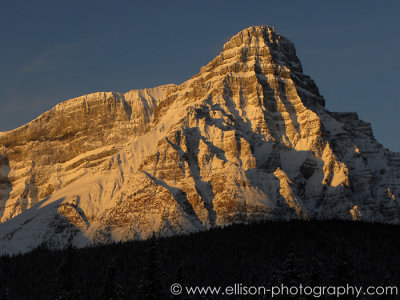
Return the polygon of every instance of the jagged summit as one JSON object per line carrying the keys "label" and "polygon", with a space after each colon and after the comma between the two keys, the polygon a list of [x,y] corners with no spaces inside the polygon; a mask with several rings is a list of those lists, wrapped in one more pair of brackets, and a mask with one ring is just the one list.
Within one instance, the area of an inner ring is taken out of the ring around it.
{"label": "jagged summit", "polygon": [[[268,48],[270,52],[273,51],[279,53],[280,59],[284,64],[296,71],[302,72],[302,67],[300,62],[296,55],[296,51],[293,43],[286,38],[276,33],[274,28],[269,26],[252,26],[241,31],[230,39],[227,43],[224,44],[223,49],[222,56],[227,55],[234,49],[237,50],[237,48],[241,49],[242,58],[245,60],[247,56],[263,54],[263,51],[260,52],[254,49],[261,49]],[[249,49],[253,49],[249,53]]]}
{"label": "jagged summit", "polygon": [[217,66],[221,66],[221,61],[224,61],[224,64],[241,63],[251,66],[252,63],[259,62],[273,55],[274,61],[291,70],[297,72],[302,72],[302,67],[300,62],[296,55],[296,51],[293,43],[284,37],[275,33],[274,27],[262,26],[254,26],[243,30],[234,36],[227,42],[223,45],[223,51],[212,61],[207,65],[201,68],[201,71],[209,71]]}
{"label": "jagged summit", "polygon": [[225,44],[221,53],[194,76],[180,85],[168,85],[146,90],[134,90],[127,93],[96,93],[64,102],[26,125],[0,135],[0,220],[0,246],[7,252],[26,251],[43,241],[54,247],[61,247],[70,242],[78,246],[115,240],[146,239],[153,231],[160,235],[169,235],[206,229],[211,227],[264,219],[319,218],[363,219],[384,222],[400,222],[400,155],[386,150],[374,139],[370,125],[362,121],[353,113],[332,113],[325,108],[325,102],[313,80],[303,72],[293,44],[269,26],[256,26],[241,31]]}
{"label": "jagged summit", "polygon": [[200,72],[182,86],[186,87],[196,85],[204,85],[217,80],[242,77],[257,76],[260,82],[268,78],[280,81],[287,79],[293,80],[297,88],[305,92],[313,95],[314,100],[306,99],[324,106],[325,102],[313,80],[308,76],[303,74],[301,63],[297,57],[295,48],[292,42],[286,38],[276,33],[273,27],[263,26],[255,26],[243,30],[234,36],[224,45],[223,50],[218,56],[205,66],[201,68]]}

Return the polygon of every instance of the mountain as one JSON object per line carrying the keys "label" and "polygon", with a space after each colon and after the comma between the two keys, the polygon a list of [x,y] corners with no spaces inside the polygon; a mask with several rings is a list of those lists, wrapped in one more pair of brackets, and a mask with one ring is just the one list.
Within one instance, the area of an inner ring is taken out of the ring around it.
{"label": "mountain", "polygon": [[134,90],[124,94],[111,92],[91,94],[64,102],[20,128],[0,134],[0,246],[6,252],[28,251],[43,242],[56,249],[70,244],[81,247],[94,243],[148,238],[153,233],[164,236],[203,230],[218,226],[269,219],[347,219],[397,223],[400,219],[400,153],[394,153],[384,148],[374,139],[370,125],[358,119],[357,114],[329,112],[313,80],[304,74],[292,42],[276,33],[273,27],[257,26],[242,30],[223,46],[223,51],[189,80],[179,85],[167,85],[145,90]]}

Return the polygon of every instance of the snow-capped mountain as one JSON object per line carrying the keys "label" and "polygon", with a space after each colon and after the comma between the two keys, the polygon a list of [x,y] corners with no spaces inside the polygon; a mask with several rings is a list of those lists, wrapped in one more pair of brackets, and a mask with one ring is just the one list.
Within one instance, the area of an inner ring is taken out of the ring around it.
{"label": "snow-capped mountain", "polygon": [[90,94],[61,103],[28,124],[0,135],[0,248],[9,253],[28,251],[42,242],[54,247],[62,247],[69,243],[78,246],[118,240],[145,239],[154,232],[160,235],[170,235],[207,229],[211,227],[264,219],[319,218],[333,218],[390,222],[400,222],[400,154],[385,149],[374,139],[370,125],[358,119],[357,113],[331,113],[324,107],[325,101],[312,79],[303,72],[293,44],[287,39],[277,34],[271,26],[249,27],[240,32],[224,45],[222,52],[196,75],[181,85],[167,85],[145,90],[134,90],[124,94],[111,92]]}

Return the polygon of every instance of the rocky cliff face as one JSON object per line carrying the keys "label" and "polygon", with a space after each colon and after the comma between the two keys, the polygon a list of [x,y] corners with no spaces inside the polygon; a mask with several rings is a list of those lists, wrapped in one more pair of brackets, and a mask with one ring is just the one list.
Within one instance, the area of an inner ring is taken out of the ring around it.
{"label": "rocky cliff face", "polygon": [[0,135],[0,217],[0,244],[7,252],[26,251],[43,241],[54,247],[61,247],[67,243],[83,246],[95,242],[146,238],[154,232],[165,235],[202,230],[215,226],[266,219],[315,218],[334,218],[388,222],[399,222],[400,172],[400,154],[387,151],[374,139],[370,125],[358,119],[356,113],[331,113],[324,106],[325,102],[314,82],[303,72],[293,44],[269,27],[251,27],[240,32],[224,45],[222,52],[196,75],[179,86],[171,85],[125,93],[98,93],[76,98],[60,104],[25,126]]}

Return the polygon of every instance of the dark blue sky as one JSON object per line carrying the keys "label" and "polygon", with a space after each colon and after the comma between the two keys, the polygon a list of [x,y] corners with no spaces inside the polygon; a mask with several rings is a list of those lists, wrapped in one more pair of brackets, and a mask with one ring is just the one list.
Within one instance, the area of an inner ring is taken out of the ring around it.
{"label": "dark blue sky", "polygon": [[306,73],[316,81],[322,95],[326,98],[327,106],[331,111],[356,111],[362,119],[372,123],[375,136],[384,146],[400,152],[400,86],[399,82],[400,60],[400,1],[320,1],[222,1],[126,1],[122,0],[68,1],[3,0],[0,4],[0,131],[9,130],[28,122],[61,101],[96,91],[127,91],[131,89],[151,87],[168,83],[181,83],[198,72],[200,68],[217,55],[228,38],[244,28],[254,25],[273,25],[277,31],[294,42]]}

